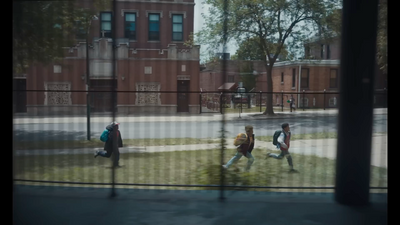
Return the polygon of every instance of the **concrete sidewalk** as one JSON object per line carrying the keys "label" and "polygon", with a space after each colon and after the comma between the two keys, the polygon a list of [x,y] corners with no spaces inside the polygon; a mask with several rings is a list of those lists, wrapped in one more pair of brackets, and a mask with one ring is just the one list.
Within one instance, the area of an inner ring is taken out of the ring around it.
{"label": "concrete sidewalk", "polygon": [[[115,120],[121,123],[126,122],[140,122],[185,121],[221,121],[224,116],[226,120],[236,120],[240,119],[244,120],[263,119],[294,118],[305,117],[313,117],[334,116],[338,116],[338,109],[316,110],[304,110],[299,109],[294,112],[283,111],[285,112],[275,111],[275,116],[267,116],[259,112],[253,113],[232,113],[228,113],[223,115],[218,113],[193,114],[183,113],[163,115],[138,114],[136,115],[118,115]],[[47,117],[37,116],[33,117],[17,116],[13,120],[13,124],[24,124],[47,123],[86,123],[87,120],[86,116],[52,116]],[[99,122],[112,121],[111,114],[101,116],[92,115],[90,119],[93,122]],[[387,114],[387,108],[379,108],[374,110],[375,115]]]}
{"label": "concrete sidewalk", "polygon": [[[315,155],[321,157],[326,157],[332,159],[336,159],[337,143],[337,139],[309,139],[305,140],[295,140],[291,141],[290,153],[309,155]],[[183,145],[153,146],[134,146],[119,148],[122,154],[127,153],[140,152],[144,153],[163,152],[182,151],[209,150],[221,147],[216,143],[214,144],[205,144]],[[381,167],[387,168],[387,134],[374,134],[372,140],[372,150],[371,165]],[[84,148],[80,149],[64,149],[42,150],[16,150],[16,156],[27,155],[48,155],[57,154],[61,155],[84,154],[92,155],[95,150],[103,150],[103,148]],[[265,148],[271,150],[276,150],[276,147],[270,142],[256,141],[256,148]],[[235,147],[228,139],[227,148],[230,149],[234,149]]]}
{"label": "concrete sidewalk", "polygon": [[355,224],[372,225],[380,225],[387,224],[387,194],[371,194],[369,206],[359,207],[352,207],[341,205],[335,202],[333,193],[287,193],[240,191],[224,191],[226,198],[223,202],[219,201],[219,191],[185,191],[116,189],[117,196],[109,199],[110,189],[44,187],[16,186],[13,196],[13,224],[17,225],[24,224],[31,224],[52,225],[57,224],[86,225],[90,224],[103,225],[115,224],[178,225],[216,225],[225,224],[234,225],[245,224],[256,225],[260,224],[283,225],[351,225]]}

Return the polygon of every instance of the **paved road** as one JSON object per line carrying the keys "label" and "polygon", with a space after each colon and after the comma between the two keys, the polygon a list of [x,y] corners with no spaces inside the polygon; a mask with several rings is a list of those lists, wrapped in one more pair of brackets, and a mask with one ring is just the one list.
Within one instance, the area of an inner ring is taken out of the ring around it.
{"label": "paved road", "polygon": [[[123,139],[151,138],[217,138],[220,136],[221,122],[212,117],[193,117],[185,120],[163,117],[163,119],[153,120],[145,120],[142,118],[131,118],[126,120],[126,122],[121,122],[120,128]],[[234,136],[238,133],[243,131],[245,125],[250,124],[254,126],[254,133],[259,136],[269,136],[273,134],[274,130],[280,129],[280,123],[289,122],[293,134],[323,132],[337,132],[337,116],[321,116],[297,117],[289,117],[270,119],[269,118],[261,119],[247,117],[247,119],[231,119],[226,121],[226,129],[228,136]],[[71,119],[64,121],[61,119],[53,119],[49,118],[41,123],[14,123],[14,132],[16,141],[48,140],[85,140],[87,136],[86,123],[78,119]],[[91,122],[91,138],[98,138],[105,127],[109,122],[108,118],[99,118]],[[384,114],[374,115],[373,128],[373,132],[387,132],[387,115]]]}
{"label": "paved road", "polygon": [[361,207],[353,207],[341,205],[335,202],[333,193],[282,193],[268,192],[264,193],[232,191],[225,191],[226,200],[222,202],[218,201],[219,191],[170,191],[117,189],[117,197],[113,199],[108,198],[111,190],[107,189],[41,187],[28,187],[18,186],[13,193],[13,224],[39,224],[43,225],[66,224],[81,225],[94,224],[98,225],[107,224],[146,224],[151,225],[155,224],[176,225],[217,225],[224,224],[237,225],[241,224],[262,225],[268,224],[279,225],[351,225],[349,224],[378,225],[387,224],[387,194],[371,194],[369,206]]}

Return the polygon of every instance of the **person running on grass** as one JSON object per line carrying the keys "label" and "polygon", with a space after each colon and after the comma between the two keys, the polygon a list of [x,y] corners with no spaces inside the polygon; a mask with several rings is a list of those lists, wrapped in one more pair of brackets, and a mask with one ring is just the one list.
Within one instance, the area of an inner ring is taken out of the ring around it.
{"label": "person running on grass", "polygon": [[293,166],[292,158],[289,152],[290,145],[290,141],[291,135],[290,128],[288,123],[284,123],[281,127],[282,127],[282,131],[279,136],[277,140],[277,148],[281,150],[281,152],[278,156],[278,154],[271,153],[267,153],[267,158],[270,157],[277,159],[281,159],[285,156],[288,162],[290,168],[289,172],[296,172],[298,171],[294,169]]}
{"label": "person running on grass", "polygon": [[104,145],[104,150],[106,151],[95,151],[94,155],[95,159],[97,156],[107,157],[105,158],[110,158],[113,153],[114,153],[114,156],[117,157],[116,161],[119,162],[120,154],[118,150],[114,152],[113,146],[113,132],[115,128],[117,130],[116,135],[117,133],[118,147],[123,147],[123,144],[120,131],[119,130],[119,123],[115,122],[113,122],[105,128],[109,131],[108,138]]}
{"label": "person running on grass", "polygon": [[247,157],[248,159],[247,165],[245,169],[247,171],[249,171],[251,166],[254,162],[254,158],[251,153],[254,147],[254,140],[253,127],[249,125],[248,124],[245,128],[246,134],[238,134],[241,135],[245,136],[241,138],[245,139],[241,143],[237,148],[237,152],[230,160],[226,165],[222,165],[223,168],[228,169],[232,164],[236,162],[243,156]]}

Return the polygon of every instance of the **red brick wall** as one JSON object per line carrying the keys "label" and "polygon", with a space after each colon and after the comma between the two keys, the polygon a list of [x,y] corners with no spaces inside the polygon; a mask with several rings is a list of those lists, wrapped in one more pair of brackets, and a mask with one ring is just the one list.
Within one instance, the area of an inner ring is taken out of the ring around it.
{"label": "red brick wall", "polygon": [[[86,90],[86,85],[85,80],[82,80],[81,76],[86,74],[86,67],[85,60],[79,59],[65,59],[59,63],[50,64],[46,66],[40,64],[30,67],[27,72],[27,90],[45,90],[44,82],[71,82],[71,91],[78,90]],[[27,99],[27,104],[29,105],[44,104],[44,92],[28,92]],[[72,104],[86,104],[86,98],[82,97],[87,95],[81,92],[72,92],[71,95]],[[54,73],[53,68],[54,65],[61,65],[61,73]]]}
{"label": "red brick wall", "polygon": [[[330,74],[330,69],[337,69],[339,66],[311,66],[303,65],[301,70],[308,69],[309,71],[309,88],[300,88],[301,98],[303,97],[303,90],[305,90],[305,97],[309,99],[309,107],[313,106],[313,100],[315,97],[315,107],[323,107],[324,101],[323,92],[326,88],[327,93],[332,92],[336,92],[339,90],[334,88],[329,88]],[[299,66],[293,66],[275,67],[273,70],[273,91],[276,92],[273,99],[275,103],[281,103],[281,95],[279,94],[283,89],[284,95],[284,100],[285,106],[289,105],[285,102],[289,99],[292,93],[297,105],[298,99],[297,93],[298,91]],[[292,69],[296,69],[295,73],[296,75],[295,90],[292,89]],[[337,95],[326,95],[326,100],[325,104],[328,105],[328,98],[336,96]],[[281,75],[282,71],[284,74],[284,82],[285,83],[281,84]],[[310,92],[317,92],[320,94],[306,94]],[[278,102],[276,102],[276,96],[280,97],[279,98]]]}
{"label": "red brick wall", "polygon": [[[170,91],[174,92],[177,91],[177,75],[190,75],[190,91],[199,91],[199,65],[198,61],[180,61],[158,60],[121,60],[118,65],[118,90],[125,91],[136,91],[136,82],[157,82],[161,84],[161,91]],[[129,94],[125,93],[123,94],[119,94],[118,100],[118,104],[127,104],[131,105],[135,104],[136,93],[131,93]],[[161,104],[177,104],[177,97],[176,93],[161,93]],[[195,95],[191,95],[189,102],[190,105],[198,104],[198,99]],[[152,66],[152,74],[145,74],[144,67],[147,66]],[[186,65],[186,71],[182,73],[181,65]],[[123,81],[121,76],[124,75],[125,79]]]}

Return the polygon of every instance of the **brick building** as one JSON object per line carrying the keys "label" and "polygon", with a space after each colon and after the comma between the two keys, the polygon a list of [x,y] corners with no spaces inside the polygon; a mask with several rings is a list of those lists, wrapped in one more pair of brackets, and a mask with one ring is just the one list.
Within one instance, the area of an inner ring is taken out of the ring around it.
{"label": "brick building", "polygon": [[326,40],[316,37],[310,38],[304,45],[305,58],[308,59],[328,60],[333,59],[333,60],[340,59],[340,40],[341,39],[336,36],[334,36],[327,40]]}
{"label": "brick building", "polygon": [[[284,106],[289,106],[286,102],[292,95],[295,99],[297,107],[302,107],[303,101],[303,94],[298,94],[305,92],[323,92],[325,88],[327,94],[325,102],[325,107],[336,107],[338,102],[338,96],[333,94],[329,94],[329,92],[338,92],[338,76],[339,60],[302,60],[300,61],[287,61],[275,63],[272,73],[273,87],[274,96],[273,101],[273,105],[281,105],[283,100]],[[266,92],[266,70],[263,61],[249,61],[229,60],[227,63],[227,68],[225,82],[229,84],[238,84],[241,80],[240,75],[240,65],[247,63],[252,64],[254,70],[253,72],[256,76],[256,86],[253,92]],[[200,86],[203,91],[221,91],[217,89],[223,85],[222,72],[222,61],[211,63],[205,69],[200,72]],[[304,97],[304,107],[323,107],[324,102],[322,94],[306,94]],[[264,98],[267,96],[264,94]]]}
{"label": "brick building", "polygon": [[[131,1],[117,1],[115,15],[110,9],[97,13],[91,23],[89,34],[89,82],[86,81],[87,46],[85,32],[78,32],[75,38],[76,46],[65,46],[65,56],[62,60],[46,66],[38,63],[30,66],[26,73],[15,78],[18,89],[39,90],[38,92],[30,92],[26,94],[26,104],[25,109],[22,102],[25,94],[21,95],[16,107],[18,112],[26,112],[31,115],[60,114],[86,114],[87,105],[86,96],[87,87],[90,91],[90,102],[91,112],[111,112],[115,106],[119,114],[127,114],[140,112],[149,113],[171,113],[182,112],[199,113],[199,102],[198,95],[183,93],[171,93],[179,91],[199,91],[199,46],[187,47],[183,44],[188,38],[193,29],[194,11],[194,0],[167,0],[153,1],[133,0]],[[116,102],[111,99],[111,91],[115,84],[118,92]],[[141,93],[128,91],[160,91],[163,93]],[[115,20],[115,41],[110,37]],[[82,7],[91,7],[91,3],[77,2]],[[115,62],[113,58],[112,49],[115,44]],[[54,90],[66,92],[45,92]]]}
{"label": "brick building", "polygon": [[[323,41],[314,37],[304,45],[306,55],[304,60],[275,62],[272,73],[273,87],[273,104],[288,106],[287,100],[293,95],[297,107],[312,108],[310,107],[321,108],[338,107],[339,101],[339,93],[340,55],[340,43],[338,38],[334,38],[327,41]],[[257,74],[255,92],[266,92],[266,70],[263,61],[250,61],[228,60],[225,82],[232,84],[238,84],[241,80],[239,75],[240,71],[240,66],[249,63],[253,65],[254,73]],[[223,86],[222,71],[222,60],[216,62],[208,63],[200,73],[200,89],[210,91],[218,91],[217,87]],[[382,73],[377,66],[376,70],[375,89],[377,93],[374,99],[375,107],[386,107],[387,102],[385,94],[385,90],[387,87],[387,75]]]}

